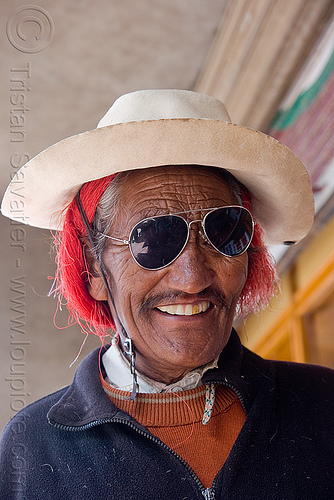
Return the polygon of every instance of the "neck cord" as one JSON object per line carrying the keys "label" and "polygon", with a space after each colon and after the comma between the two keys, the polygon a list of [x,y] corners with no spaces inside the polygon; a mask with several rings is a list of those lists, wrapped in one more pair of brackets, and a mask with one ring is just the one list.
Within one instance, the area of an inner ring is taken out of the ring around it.
{"label": "neck cord", "polygon": [[120,324],[122,333],[126,339],[123,343],[125,350],[125,354],[130,357],[130,370],[133,380],[133,387],[131,395],[129,400],[134,400],[139,389],[137,381],[137,376],[135,368],[135,353],[132,340],[128,335],[118,315],[114,300],[111,292],[109,284],[107,280],[102,259],[98,255],[96,251],[91,230],[87,216],[82,204],[80,194],[82,188],[81,187],[77,195],[77,204],[79,212],[86,230],[87,235],[90,246],[93,253],[94,257],[98,264],[103,281],[105,285],[107,292],[112,304],[119,324]]}

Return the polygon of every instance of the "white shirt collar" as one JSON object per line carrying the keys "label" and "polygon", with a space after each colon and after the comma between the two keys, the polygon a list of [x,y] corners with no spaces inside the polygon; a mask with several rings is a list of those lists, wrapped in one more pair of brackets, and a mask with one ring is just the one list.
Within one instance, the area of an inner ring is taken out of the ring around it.
{"label": "white shirt collar", "polygon": [[[106,373],[106,380],[111,386],[124,391],[132,391],[133,385],[133,380],[130,371],[130,367],[129,363],[118,346],[112,346],[102,355],[102,360]],[[209,369],[218,367],[218,357],[211,362],[188,373],[180,380],[172,384],[168,385],[161,383],[155,381],[138,372],[137,373],[137,381],[139,385],[139,392],[144,393],[157,393],[182,390],[188,390],[194,388],[198,385],[204,373]]]}

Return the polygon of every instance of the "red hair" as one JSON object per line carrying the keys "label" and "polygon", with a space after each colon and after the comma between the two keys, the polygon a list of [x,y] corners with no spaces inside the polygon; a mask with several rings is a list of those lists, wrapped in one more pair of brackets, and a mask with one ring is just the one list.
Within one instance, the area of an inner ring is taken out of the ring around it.
{"label": "red hair", "polygon": [[[279,281],[277,273],[275,260],[268,250],[264,242],[264,233],[260,225],[255,221],[253,238],[250,246],[248,250],[248,276],[238,302],[240,316],[244,319],[252,312],[257,313],[264,309],[268,306],[270,299],[277,293]],[[244,188],[241,195],[243,206],[252,212],[250,198],[248,191]]]}
{"label": "red hair", "polygon": [[[64,219],[63,230],[56,235],[55,240],[57,251],[56,261],[57,265],[55,292],[61,302],[63,296],[66,300],[66,305],[70,313],[70,318],[81,326],[83,331],[98,334],[102,339],[107,333],[107,329],[115,327],[107,302],[95,300],[90,294],[87,287],[90,277],[85,257],[86,231],[79,212],[76,196],[68,207]],[[265,246],[261,227],[255,223],[253,239],[248,251],[249,261],[247,279],[238,302],[238,311],[243,319],[251,312],[258,312],[267,306],[271,297],[275,294],[278,281],[274,260]],[[91,225],[100,198],[107,187],[116,174],[86,183],[82,188],[80,194],[81,201],[89,222]],[[250,198],[245,189],[242,195],[243,205],[251,211]]]}
{"label": "red hair", "polygon": [[[64,218],[63,229],[54,237],[57,250],[56,261],[57,266],[56,279],[56,293],[60,301],[65,298],[67,307],[70,313],[70,322],[77,322],[85,332],[95,333],[102,337],[106,334],[106,329],[115,327],[107,302],[95,300],[90,294],[87,287],[90,277],[90,273],[87,266],[85,251],[87,243],[87,234],[77,204],[77,196],[68,206]],[[103,193],[116,174],[89,182],[83,185],[80,192],[80,198],[90,224],[92,223],[98,203]]]}

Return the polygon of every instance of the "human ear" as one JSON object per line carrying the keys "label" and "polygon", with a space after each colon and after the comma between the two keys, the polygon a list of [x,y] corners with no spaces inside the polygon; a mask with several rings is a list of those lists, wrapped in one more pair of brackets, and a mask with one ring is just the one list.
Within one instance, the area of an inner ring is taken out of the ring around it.
{"label": "human ear", "polygon": [[103,279],[100,275],[96,276],[90,275],[90,276],[89,280],[87,284],[87,288],[90,294],[95,300],[102,301],[107,301],[108,297],[107,290]]}
{"label": "human ear", "polygon": [[86,262],[88,273],[88,279],[86,285],[89,293],[95,300],[102,301],[108,301],[108,295],[104,280],[101,274],[101,270],[99,265],[92,253],[89,247],[85,249]]}

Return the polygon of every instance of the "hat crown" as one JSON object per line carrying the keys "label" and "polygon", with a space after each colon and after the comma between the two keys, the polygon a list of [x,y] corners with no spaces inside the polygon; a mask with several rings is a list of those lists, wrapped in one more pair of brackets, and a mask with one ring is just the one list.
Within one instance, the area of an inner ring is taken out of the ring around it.
{"label": "hat crown", "polygon": [[187,118],[200,119],[207,119],[231,122],[229,115],[223,103],[213,97],[186,90],[166,89],[157,89],[153,90],[138,91],[126,94],[118,98],[96,126],[99,128],[120,123],[136,122],[143,121]]}

